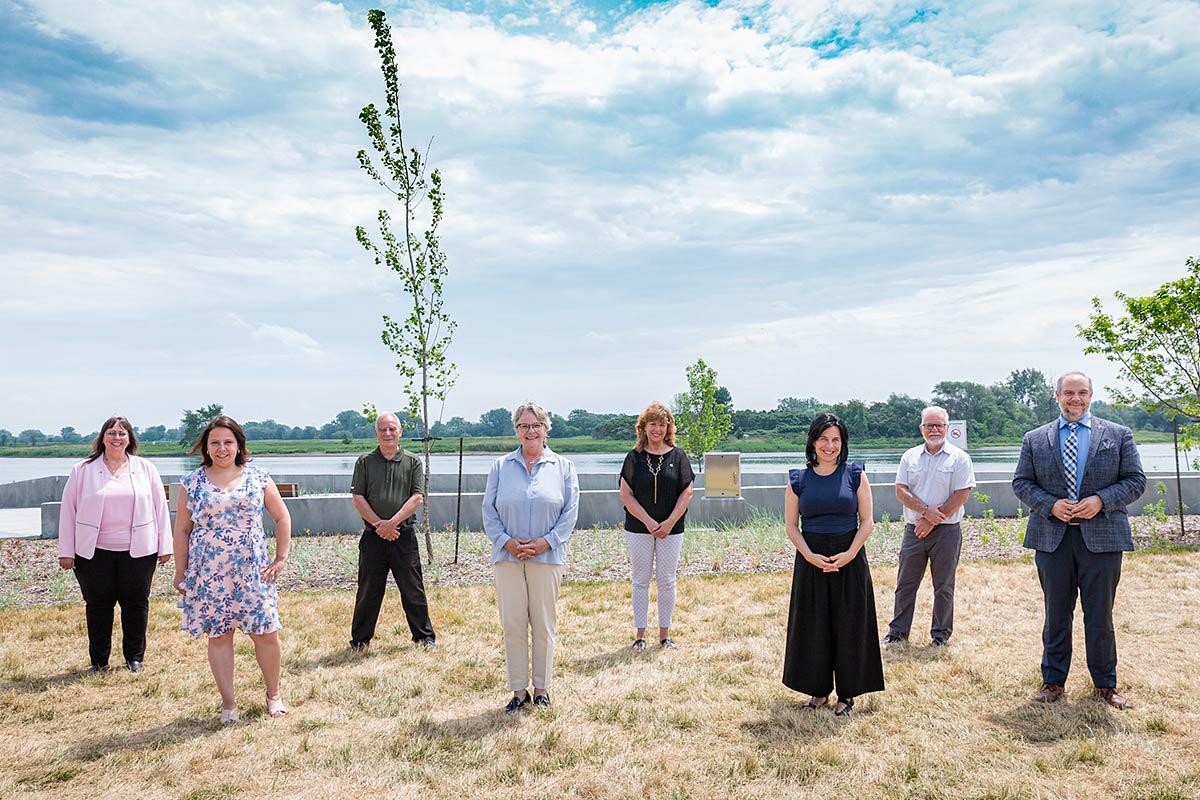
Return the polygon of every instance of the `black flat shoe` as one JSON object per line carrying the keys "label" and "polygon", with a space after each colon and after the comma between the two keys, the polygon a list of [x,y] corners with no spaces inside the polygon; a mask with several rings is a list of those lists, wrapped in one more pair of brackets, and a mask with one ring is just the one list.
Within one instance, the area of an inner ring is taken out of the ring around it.
{"label": "black flat shoe", "polygon": [[140,673],[143,669],[143,665],[141,661],[132,660],[125,663],[128,670],[132,673]]}
{"label": "black flat shoe", "polygon": [[504,713],[509,714],[516,714],[522,708],[530,703],[530,697],[527,692],[526,697],[522,698],[514,695],[510,700],[504,709]]}
{"label": "black flat shoe", "polygon": [[89,674],[100,674],[109,672],[109,666],[106,664],[102,665],[94,664],[87,670]]}
{"label": "black flat shoe", "polygon": [[548,693],[545,694],[535,695],[533,699],[533,704],[538,707],[543,709],[547,709],[551,707],[551,702]]}

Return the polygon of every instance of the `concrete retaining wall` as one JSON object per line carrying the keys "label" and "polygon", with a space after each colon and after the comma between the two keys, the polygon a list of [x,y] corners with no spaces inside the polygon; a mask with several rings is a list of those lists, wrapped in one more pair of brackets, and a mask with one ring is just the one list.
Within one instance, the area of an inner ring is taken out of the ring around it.
{"label": "concrete retaining wall", "polygon": [[[762,512],[782,516],[784,475],[774,475],[777,482],[743,486],[742,498],[706,498],[698,490],[689,508],[688,518],[691,525],[711,527],[720,524],[737,524],[754,514]],[[349,493],[284,499],[292,518],[294,535],[361,532],[363,525],[351,503]],[[617,491],[610,489],[582,489],[577,527],[616,526],[623,524],[624,514]],[[1019,504],[1012,490],[1010,480],[979,480],[976,491],[990,497],[985,505],[973,494],[967,505],[968,515],[980,516],[990,508],[999,518],[1016,516]],[[1131,514],[1139,514],[1144,504],[1158,501],[1157,483],[1166,485],[1166,506],[1168,513],[1176,512],[1177,504],[1174,475],[1149,475],[1147,492],[1128,508]],[[429,504],[432,526],[436,529],[454,528],[456,495],[452,493],[432,493]],[[872,483],[875,516],[878,521],[885,512],[894,521],[903,515],[891,482]],[[463,493],[461,503],[461,526],[463,530],[482,530],[482,490]],[[57,538],[60,502],[41,503],[42,538]],[[1183,477],[1184,502],[1189,509],[1200,509],[1200,474]],[[612,476],[599,476],[611,482]],[[268,531],[273,527],[266,519]]]}

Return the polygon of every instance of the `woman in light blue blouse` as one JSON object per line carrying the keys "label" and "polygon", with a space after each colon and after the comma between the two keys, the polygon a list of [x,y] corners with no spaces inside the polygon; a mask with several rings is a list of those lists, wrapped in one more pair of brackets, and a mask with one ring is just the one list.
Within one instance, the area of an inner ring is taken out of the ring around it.
{"label": "woman in light blue blouse", "polygon": [[513,714],[530,703],[530,637],[532,632],[533,705],[548,709],[555,641],[557,599],[567,556],[567,544],[577,519],[579,499],[578,481],[573,463],[550,450],[545,443],[550,426],[549,414],[541,406],[528,401],[517,408],[512,417],[520,448],[492,463],[481,508],[485,531],[492,543],[492,561],[505,648],[508,687],[514,694],[504,710]]}

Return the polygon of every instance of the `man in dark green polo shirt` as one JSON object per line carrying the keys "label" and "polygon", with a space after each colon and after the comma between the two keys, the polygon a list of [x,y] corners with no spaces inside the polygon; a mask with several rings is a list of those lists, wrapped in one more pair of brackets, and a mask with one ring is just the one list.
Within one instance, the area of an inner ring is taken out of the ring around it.
{"label": "man in dark green polo shirt", "polygon": [[401,593],[401,600],[413,641],[431,649],[435,648],[435,634],[429,616],[414,521],[414,516],[423,503],[424,472],[420,459],[400,448],[401,425],[396,414],[385,413],[376,418],[375,429],[379,446],[370,453],[359,457],[355,465],[351,485],[352,503],[366,524],[359,547],[357,596],[353,615],[350,648],[356,650],[364,649],[373,638],[390,570]]}

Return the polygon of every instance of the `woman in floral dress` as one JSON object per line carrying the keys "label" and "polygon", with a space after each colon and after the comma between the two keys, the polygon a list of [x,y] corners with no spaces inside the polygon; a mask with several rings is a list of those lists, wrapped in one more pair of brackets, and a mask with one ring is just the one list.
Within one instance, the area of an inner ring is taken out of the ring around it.
{"label": "woman in floral dress", "polygon": [[[269,716],[279,717],[287,712],[279,693],[281,654],[278,632],[281,627],[275,582],[287,558],[290,542],[291,519],[275,484],[265,470],[247,465],[249,455],[242,426],[227,416],[217,416],[208,423],[191,452],[202,454],[202,467],[180,478],[183,490],[177,511],[174,538],[176,561],[174,586],[182,597],[183,629],[194,638],[208,636],[208,659],[222,699],[221,722],[226,725],[238,721],[234,684],[234,631],[238,629],[251,637],[266,686],[266,706]],[[264,506],[275,522],[276,558],[270,559],[261,518]]]}

